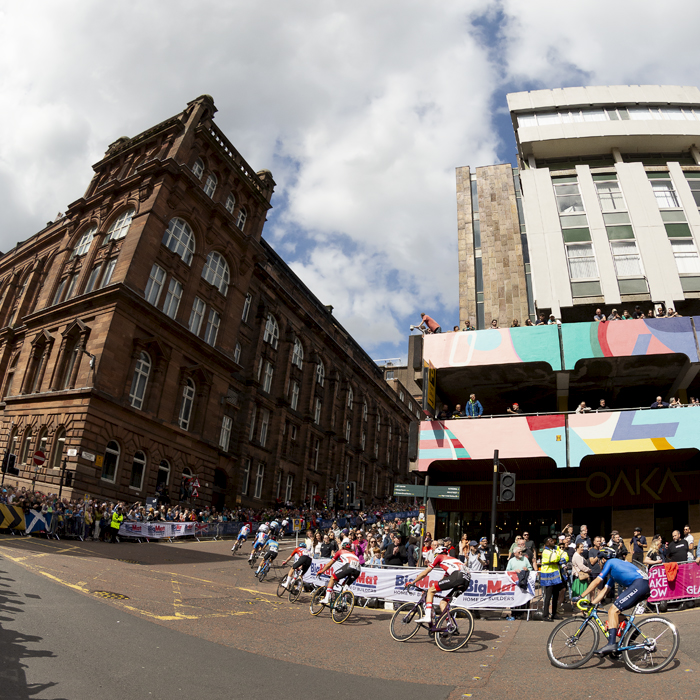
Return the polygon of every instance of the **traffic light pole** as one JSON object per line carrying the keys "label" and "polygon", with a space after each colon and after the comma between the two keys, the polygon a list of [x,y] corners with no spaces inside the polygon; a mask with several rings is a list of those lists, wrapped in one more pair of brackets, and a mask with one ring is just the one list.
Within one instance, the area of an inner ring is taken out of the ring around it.
{"label": "traffic light pole", "polygon": [[424,518],[423,525],[421,529],[421,535],[419,549],[418,566],[421,566],[423,557],[423,551],[424,541],[427,523],[427,509],[428,495],[429,477],[426,473],[425,478],[423,503],[424,511]]}
{"label": "traffic light pole", "polygon": [[500,451],[494,450],[493,466],[492,489],[491,525],[491,550],[490,554],[491,562],[491,569],[495,571],[498,567],[498,557],[496,543],[497,500],[498,471],[499,465],[498,456]]}
{"label": "traffic light pole", "polygon": [[64,457],[61,470],[59,489],[58,498],[60,502],[64,481],[65,474],[67,465],[67,458]]}

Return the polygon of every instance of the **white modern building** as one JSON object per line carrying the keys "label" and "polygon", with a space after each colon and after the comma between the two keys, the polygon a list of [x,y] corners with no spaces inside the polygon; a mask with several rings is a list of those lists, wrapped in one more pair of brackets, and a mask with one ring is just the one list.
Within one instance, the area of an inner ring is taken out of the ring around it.
{"label": "white modern building", "polygon": [[508,94],[507,99],[517,140],[524,226],[527,232],[533,302],[538,311],[552,313],[566,321],[591,320],[591,309],[598,306],[632,311],[637,303],[646,311],[652,302],[676,309],[685,316],[700,313],[700,211],[700,90],[695,87],[657,86],[610,86],[555,89]]}

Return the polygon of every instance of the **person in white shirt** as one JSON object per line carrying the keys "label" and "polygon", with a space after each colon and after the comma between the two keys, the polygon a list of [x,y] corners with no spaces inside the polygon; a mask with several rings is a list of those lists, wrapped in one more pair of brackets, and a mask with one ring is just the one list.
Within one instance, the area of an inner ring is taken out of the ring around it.
{"label": "person in white shirt", "polygon": [[486,561],[484,555],[478,549],[478,545],[476,541],[472,540],[469,544],[469,553],[466,559],[466,563],[471,572],[477,572],[482,571],[486,566]]}
{"label": "person in white shirt", "polygon": [[694,552],[694,538],[690,530],[690,526],[686,525],[684,528],[683,538],[687,541],[690,554],[692,555]]}

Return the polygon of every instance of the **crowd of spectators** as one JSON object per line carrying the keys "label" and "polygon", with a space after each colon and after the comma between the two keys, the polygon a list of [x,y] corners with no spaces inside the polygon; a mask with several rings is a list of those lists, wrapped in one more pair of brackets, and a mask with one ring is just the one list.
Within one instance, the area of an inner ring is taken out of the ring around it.
{"label": "crowd of spectators", "polygon": [[672,308],[669,307],[666,311],[663,306],[659,306],[654,309],[648,309],[645,313],[638,304],[631,314],[625,309],[620,316],[618,309],[612,309],[609,315],[604,314],[600,308],[597,307],[593,320],[602,323],[619,320],[630,320],[641,319],[682,317]]}

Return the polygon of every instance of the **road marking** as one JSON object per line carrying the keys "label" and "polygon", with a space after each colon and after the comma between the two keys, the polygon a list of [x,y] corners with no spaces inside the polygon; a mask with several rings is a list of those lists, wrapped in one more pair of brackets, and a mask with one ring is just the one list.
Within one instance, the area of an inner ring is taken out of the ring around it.
{"label": "road marking", "polygon": [[258,595],[265,595],[273,597],[277,597],[275,593],[267,593],[265,592],[252,589],[234,587],[233,586],[234,590],[238,590],[251,593]]}

